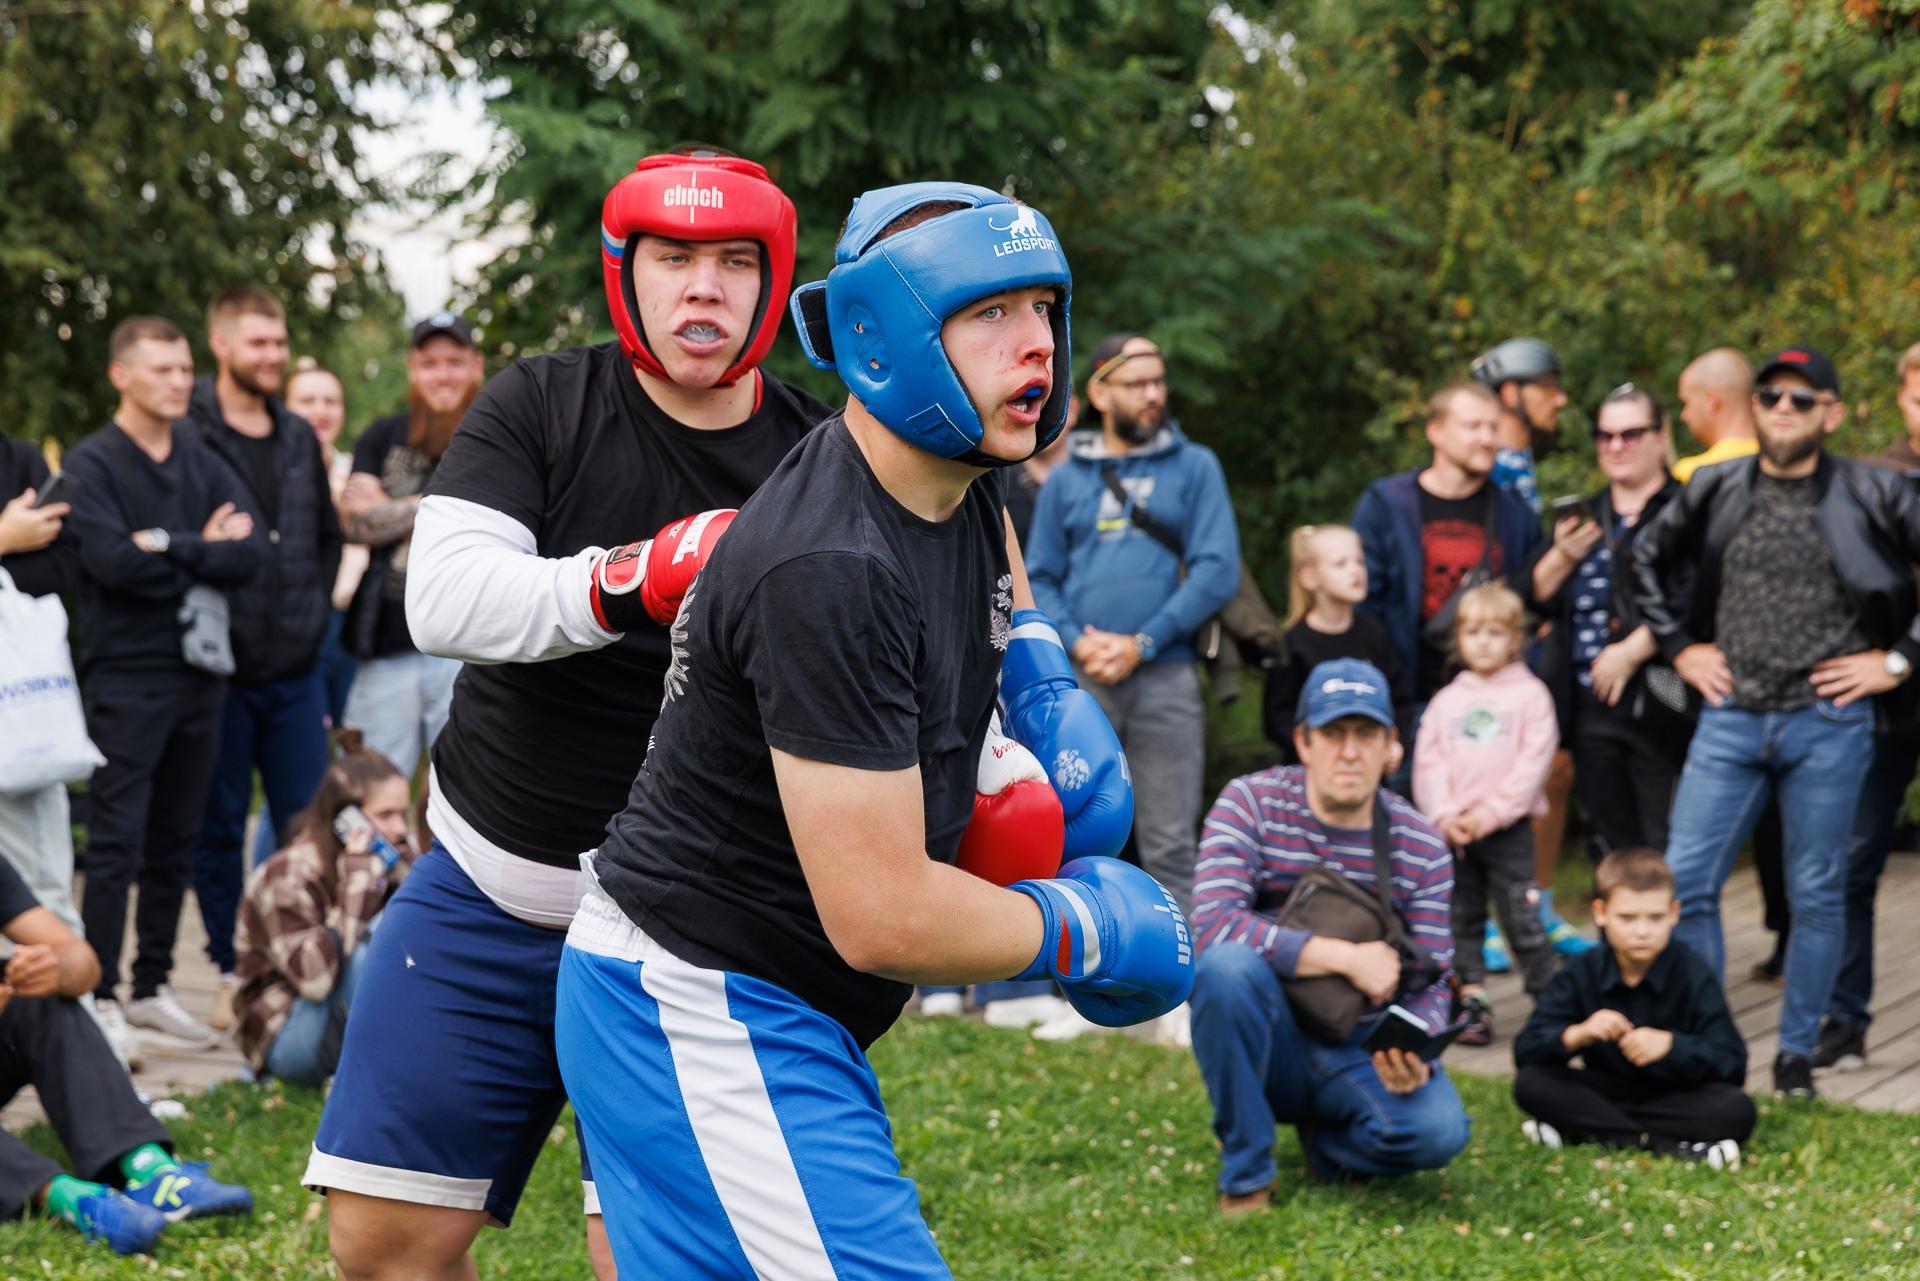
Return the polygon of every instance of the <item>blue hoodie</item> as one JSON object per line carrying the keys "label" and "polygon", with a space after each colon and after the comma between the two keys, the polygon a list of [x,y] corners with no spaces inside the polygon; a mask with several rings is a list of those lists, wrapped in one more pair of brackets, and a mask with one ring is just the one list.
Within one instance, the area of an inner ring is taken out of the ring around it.
{"label": "blue hoodie", "polygon": [[[1233,598],[1238,587],[1240,555],[1236,524],[1221,465],[1212,450],[1188,440],[1171,421],[1150,442],[1114,459],[1106,454],[1102,435],[1086,431],[1070,438],[1068,460],[1052,471],[1040,492],[1024,554],[1037,606],[1053,619],[1069,649],[1086,626],[1123,634],[1145,633],[1153,643],[1152,661],[1192,661],[1194,632]],[[1126,519],[1134,509],[1147,510],[1179,538],[1186,554],[1187,577],[1181,582],[1176,556]],[[1114,468],[1130,500],[1123,506],[1109,491],[1100,475],[1103,465]]]}

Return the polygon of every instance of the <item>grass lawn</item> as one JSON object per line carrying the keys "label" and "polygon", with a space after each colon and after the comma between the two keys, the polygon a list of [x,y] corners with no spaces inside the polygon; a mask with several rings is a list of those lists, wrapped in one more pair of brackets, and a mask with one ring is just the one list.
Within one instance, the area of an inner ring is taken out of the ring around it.
{"label": "grass lawn", "polygon": [[[966,1022],[903,1022],[875,1052],[904,1161],[955,1274],[962,1279],[1201,1278],[1426,1281],[1443,1278],[1752,1278],[1920,1276],[1914,1228],[1920,1185],[1920,1119],[1766,1102],[1747,1163],[1737,1175],[1583,1148],[1550,1155],[1524,1144],[1504,1081],[1475,1077],[1460,1081],[1476,1127],[1473,1143],[1450,1170],[1354,1189],[1320,1185],[1308,1178],[1291,1131],[1281,1132],[1278,1200],[1273,1212],[1225,1225],[1212,1212],[1215,1157],[1204,1094],[1189,1055],[1113,1036],[1054,1046]],[[155,1260],[122,1260],[45,1221],[0,1226],[0,1279],[150,1277],[262,1279],[328,1277],[319,1201],[296,1186],[320,1104],[317,1093],[230,1086],[191,1102],[192,1118],[174,1127],[185,1151],[214,1157],[219,1173],[251,1183],[260,1206],[253,1220],[189,1224],[169,1231]],[[483,1277],[586,1277],[571,1127],[557,1129],[512,1231],[483,1234],[479,1269]],[[57,1152],[44,1128],[30,1140]]]}

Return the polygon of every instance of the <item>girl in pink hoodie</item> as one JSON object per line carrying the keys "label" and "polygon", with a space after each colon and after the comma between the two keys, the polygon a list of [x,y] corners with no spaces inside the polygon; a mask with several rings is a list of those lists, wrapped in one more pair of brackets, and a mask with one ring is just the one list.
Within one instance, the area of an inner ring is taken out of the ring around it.
{"label": "girl in pink hoodie", "polygon": [[1482,989],[1485,973],[1482,947],[1490,898],[1530,994],[1537,996],[1554,972],[1555,958],[1539,918],[1530,817],[1545,811],[1543,788],[1559,738],[1551,693],[1521,662],[1526,644],[1525,609],[1519,597],[1503,583],[1493,582],[1469,589],[1460,599],[1455,622],[1455,646],[1463,671],[1433,697],[1420,721],[1414,754],[1413,799],[1455,850],[1451,917],[1462,1014],[1470,1023],[1460,1042],[1486,1045],[1492,1038],[1491,1012]]}

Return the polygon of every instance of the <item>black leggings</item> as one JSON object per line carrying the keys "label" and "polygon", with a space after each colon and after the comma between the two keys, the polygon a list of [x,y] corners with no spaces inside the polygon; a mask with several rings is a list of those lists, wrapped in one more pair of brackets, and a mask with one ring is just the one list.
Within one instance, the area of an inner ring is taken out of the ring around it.
{"label": "black leggings", "polygon": [[1709,1142],[1727,1139],[1744,1142],[1752,1132],[1757,1114],[1751,1098],[1739,1087],[1722,1082],[1659,1090],[1646,1083],[1577,1068],[1535,1065],[1519,1069],[1513,1085],[1516,1103],[1524,1112],[1553,1126],[1567,1142],[1594,1142],[1615,1146],[1659,1149],[1680,1141]]}

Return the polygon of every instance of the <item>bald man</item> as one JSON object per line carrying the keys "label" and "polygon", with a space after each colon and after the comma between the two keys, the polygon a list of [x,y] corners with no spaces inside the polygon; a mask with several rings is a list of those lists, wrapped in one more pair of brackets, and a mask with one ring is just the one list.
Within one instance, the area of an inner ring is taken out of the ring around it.
{"label": "bald man", "polygon": [[1698,468],[1757,453],[1758,443],[1750,405],[1753,388],[1753,370],[1745,356],[1736,349],[1721,346],[1698,356],[1681,374],[1678,386],[1682,421],[1694,438],[1707,447],[1703,452],[1680,460],[1671,468],[1676,479],[1685,485]]}

